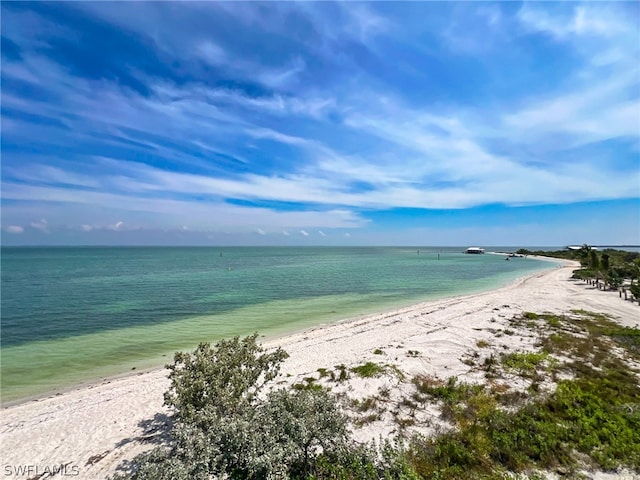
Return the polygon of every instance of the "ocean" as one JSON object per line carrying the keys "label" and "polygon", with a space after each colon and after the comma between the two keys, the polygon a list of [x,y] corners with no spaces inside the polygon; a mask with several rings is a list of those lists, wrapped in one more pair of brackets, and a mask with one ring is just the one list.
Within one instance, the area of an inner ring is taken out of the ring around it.
{"label": "ocean", "polygon": [[2,247],[2,264],[0,368],[0,389],[2,402],[40,395],[110,376],[162,365],[171,361],[174,351],[192,349],[200,342],[256,332],[269,338],[309,327],[434,299],[497,288],[533,271],[553,267],[549,262],[519,257],[507,262],[499,255],[464,255],[461,248],[415,247],[170,247],[80,247],[36,248]]}

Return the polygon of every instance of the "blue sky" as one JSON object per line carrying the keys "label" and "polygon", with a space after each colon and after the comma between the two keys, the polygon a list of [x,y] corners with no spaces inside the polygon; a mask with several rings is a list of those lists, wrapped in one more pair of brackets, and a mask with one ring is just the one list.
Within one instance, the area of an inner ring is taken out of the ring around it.
{"label": "blue sky", "polygon": [[2,244],[364,245],[539,245],[640,243],[640,3],[520,3],[394,2],[354,3],[226,2],[214,3],[2,2]]}

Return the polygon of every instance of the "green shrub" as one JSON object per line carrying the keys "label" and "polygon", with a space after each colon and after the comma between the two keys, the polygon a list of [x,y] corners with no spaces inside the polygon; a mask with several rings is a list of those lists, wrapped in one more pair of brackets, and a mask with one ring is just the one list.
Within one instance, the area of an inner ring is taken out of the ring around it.
{"label": "green shrub", "polygon": [[[166,403],[175,409],[176,420],[168,443],[137,457],[130,466],[129,474],[114,477],[136,480],[167,479],[203,479],[220,478],[237,479],[306,478],[314,472],[322,451],[322,458],[348,458],[340,453],[355,448],[347,434],[347,418],[340,411],[335,398],[324,389],[308,388],[272,391],[266,395],[260,395],[265,383],[274,378],[287,355],[282,349],[266,354],[256,343],[257,334],[243,339],[222,340],[214,346],[202,344],[192,353],[177,353],[174,364],[169,365],[171,385],[165,396]],[[367,461],[375,465],[376,458],[372,457]],[[349,465],[343,465],[347,472]]]}
{"label": "green shrub", "polygon": [[385,371],[385,367],[372,362],[367,362],[367,363],[351,368],[351,371],[361,377],[365,378],[369,378],[378,376],[382,375]]}
{"label": "green shrub", "polygon": [[288,357],[287,353],[281,349],[266,354],[256,342],[257,333],[243,339],[236,337],[230,340],[220,340],[214,347],[207,343],[201,343],[193,353],[177,352],[174,357],[174,364],[167,365],[171,386],[164,396],[165,405],[175,408],[177,417],[182,421],[189,423],[198,421],[198,417],[214,414],[222,414],[227,415],[239,412],[253,404],[264,385],[277,376],[282,361]]}
{"label": "green shrub", "polygon": [[544,352],[539,353],[531,352],[515,352],[502,356],[502,362],[505,367],[525,373],[532,373],[547,359],[548,354]]}

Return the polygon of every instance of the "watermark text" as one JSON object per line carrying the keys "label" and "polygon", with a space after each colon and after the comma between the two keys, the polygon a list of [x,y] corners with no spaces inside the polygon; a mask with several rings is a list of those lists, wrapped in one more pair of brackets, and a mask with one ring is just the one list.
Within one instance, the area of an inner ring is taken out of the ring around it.
{"label": "watermark text", "polygon": [[54,475],[75,477],[79,475],[80,469],[78,465],[75,465],[70,462],[65,464],[53,464],[49,465],[35,464],[4,465],[2,472],[5,477],[30,477],[42,478],[53,477]]}

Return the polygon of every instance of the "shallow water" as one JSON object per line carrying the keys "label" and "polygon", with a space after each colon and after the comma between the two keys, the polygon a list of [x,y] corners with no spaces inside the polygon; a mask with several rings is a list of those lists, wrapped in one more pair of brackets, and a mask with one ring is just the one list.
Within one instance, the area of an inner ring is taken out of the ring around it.
{"label": "shallow water", "polygon": [[294,247],[180,248],[2,248],[2,281],[1,394],[4,401],[50,392],[56,389],[140,368],[162,365],[171,359],[173,351],[193,348],[197,343],[257,331],[263,335],[277,335],[324,323],[428,300],[496,288],[530,272],[551,267],[550,263],[533,259],[518,258],[508,262],[496,255],[463,255],[460,248],[298,248]]}

